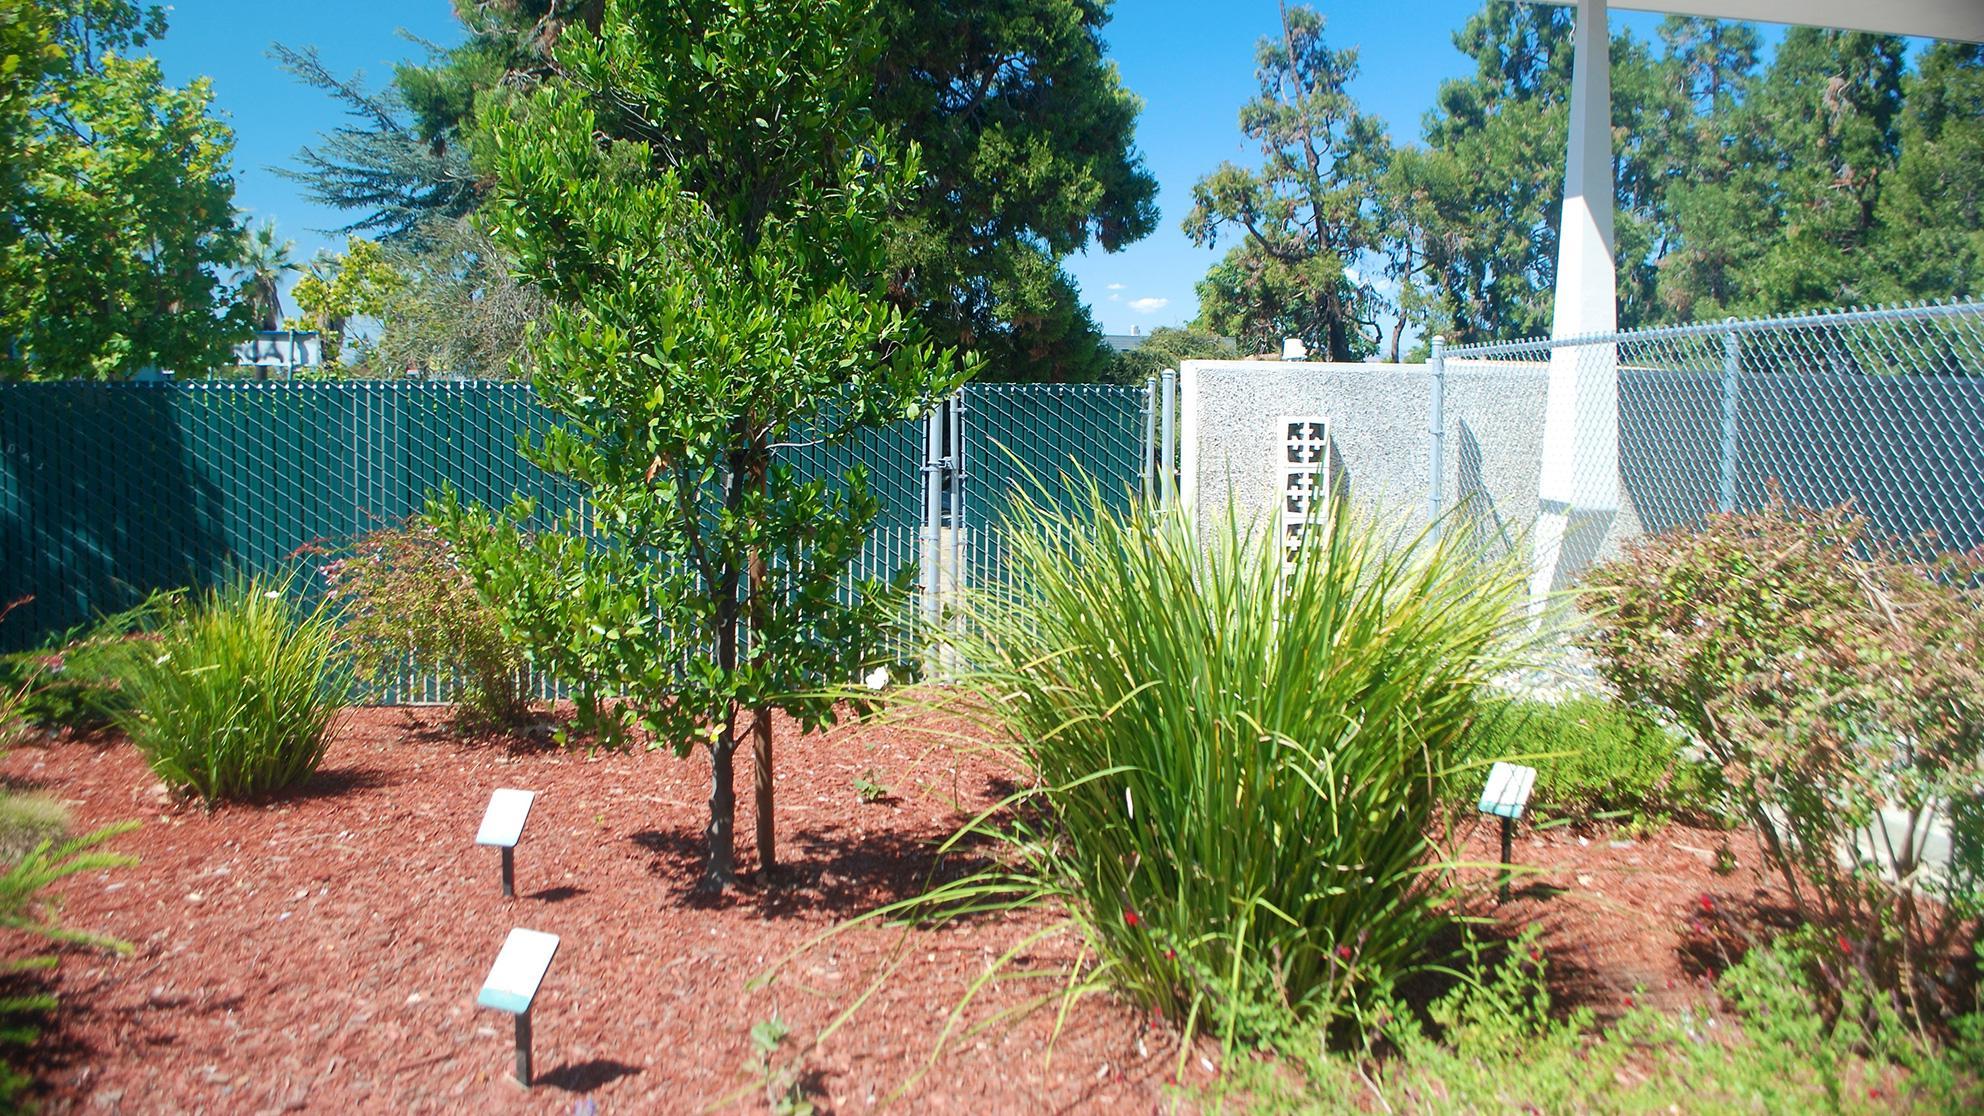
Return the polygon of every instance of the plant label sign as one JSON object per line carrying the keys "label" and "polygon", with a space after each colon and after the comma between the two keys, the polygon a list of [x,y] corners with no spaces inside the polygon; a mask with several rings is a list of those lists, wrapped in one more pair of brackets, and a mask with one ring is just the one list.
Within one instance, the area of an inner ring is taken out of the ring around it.
{"label": "plant label sign", "polygon": [[478,1005],[514,1014],[527,1013],[560,943],[558,935],[513,927],[500,951],[478,996]]}
{"label": "plant label sign", "polygon": [[481,822],[475,841],[479,845],[513,848],[517,845],[535,797],[535,792],[515,789],[499,789],[494,791]]}
{"label": "plant label sign", "polygon": [[1523,813],[1536,781],[1537,771],[1532,767],[1496,761],[1492,766],[1478,808],[1480,812],[1512,820],[1519,819]]}
{"label": "plant label sign", "polygon": [[477,998],[478,1005],[513,1014],[515,1024],[515,1075],[518,1082],[527,1087],[532,1083],[530,1014],[534,999],[560,942],[557,935],[520,928],[512,928]]}

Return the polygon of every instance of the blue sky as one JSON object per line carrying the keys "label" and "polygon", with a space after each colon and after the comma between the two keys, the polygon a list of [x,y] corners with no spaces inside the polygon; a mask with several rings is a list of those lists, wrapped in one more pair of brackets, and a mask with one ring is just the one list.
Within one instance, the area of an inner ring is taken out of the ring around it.
{"label": "blue sky", "polygon": [[[1237,128],[1237,109],[1255,90],[1253,59],[1256,41],[1279,26],[1274,0],[1234,0],[1214,5],[1176,0],[1118,0],[1105,36],[1126,85],[1145,100],[1136,140],[1160,186],[1161,223],[1155,234],[1119,253],[1093,253],[1068,262],[1104,330],[1117,333],[1183,323],[1197,312],[1193,286],[1217,255],[1191,246],[1180,230],[1193,182],[1224,160],[1253,161]],[[393,63],[422,54],[401,30],[447,46],[461,37],[448,0],[349,0],[311,4],[240,0],[188,0],[171,8],[169,33],[155,51],[175,84],[203,75],[212,78],[217,104],[237,132],[237,204],[257,221],[271,216],[306,256],[335,240],[315,230],[336,227],[346,219],[303,198],[298,185],[271,173],[320,132],[341,123],[340,109],[328,98],[289,79],[266,54],[271,42],[316,47],[337,72],[363,71],[375,84],[389,79]],[[1395,139],[1418,139],[1422,115],[1430,108],[1441,80],[1468,72],[1468,62],[1452,46],[1451,36],[1483,0],[1322,1],[1332,45],[1360,47],[1362,72],[1352,91],[1364,107],[1388,121]],[[1615,11],[1612,27],[1650,36],[1658,18]]]}

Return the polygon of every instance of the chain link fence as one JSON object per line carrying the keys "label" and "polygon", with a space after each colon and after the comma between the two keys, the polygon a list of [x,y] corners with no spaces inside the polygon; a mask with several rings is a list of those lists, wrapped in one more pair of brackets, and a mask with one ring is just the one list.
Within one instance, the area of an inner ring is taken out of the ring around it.
{"label": "chain link fence", "polygon": [[[543,521],[583,506],[575,485],[537,469],[519,450],[556,421],[526,385],[507,383],[72,383],[0,385],[0,602],[21,602],[0,626],[0,648],[21,649],[137,602],[153,590],[213,585],[235,571],[287,577],[306,596],[321,591],[321,562],[364,532],[401,523],[446,485],[469,501],[500,508],[520,496],[535,500]],[[1077,469],[1123,500],[1144,483],[1150,393],[1141,389],[1030,385],[967,388],[919,420],[859,431],[842,441],[781,447],[779,457],[804,479],[839,478],[859,464],[882,508],[848,583],[918,568],[924,590],[914,607],[942,607],[960,588],[1004,577],[1004,511],[1031,473],[1048,499],[1063,498]],[[447,680],[409,675],[379,698],[434,701],[446,697]],[[560,692],[556,680],[538,680],[543,697]]]}
{"label": "chain link fence", "polygon": [[1632,537],[1698,524],[1711,512],[1757,510],[1777,491],[1792,505],[1817,508],[1849,504],[1868,519],[1873,530],[1927,554],[1984,546],[1984,303],[1970,302],[1823,313],[1617,333],[1611,335],[1437,349],[1429,370],[1436,385],[1428,511],[1456,508],[1457,522],[1478,533],[1484,545],[1528,549],[1537,565],[1536,590],[1561,589]]}

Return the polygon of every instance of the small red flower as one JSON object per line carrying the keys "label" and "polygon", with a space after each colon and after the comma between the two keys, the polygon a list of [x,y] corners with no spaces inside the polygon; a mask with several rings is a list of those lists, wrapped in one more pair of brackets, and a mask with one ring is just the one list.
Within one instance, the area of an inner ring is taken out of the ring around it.
{"label": "small red flower", "polygon": [[1868,1091],[1869,1098],[1873,1100],[1880,1100],[1882,1095],[1881,1092],[1878,1088],[1870,1088]]}
{"label": "small red flower", "polygon": [[1124,920],[1127,926],[1136,927],[1140,925],[1140,916],[1133,910],[1126,910],[1124,914]]}
{"label": "small red flower", "polygon": [[1176,953],[1175,949],[1166,949],[1165,956],[1167,960],[1176,960]]}
{"label": "small red flower", "polygon": [[1347,945],[1339,945],[1335,951],[1338,958],[1344,961],[1349,961],[1352,956],[1352,949]]}
{"label": "small red flower", "polygon": [[1704,893],[1699,897],[1699,904],[1702,911],[1710,914],[1714,913],[1715,907],[1715,902],[1711,895]]}
{"label": "small red flower", "polygon": [[1843,935],[1836,936],[1836,943],[1842,955],[1850,955],[1852,951],[1851,945],[1847,938]]}
{"label": "small red flower", "polygon": [[1537,946],[1531,946],[1528,952],[1532,961],[1540,961],[1542,958],[1542,951]]}
{"label": "small red flower", "polygon": [[1635,1000],[1633,996],[1629,995],[1624,998],[1624,1005],[1627,1007],[1631,1007],[1635,1005]]}

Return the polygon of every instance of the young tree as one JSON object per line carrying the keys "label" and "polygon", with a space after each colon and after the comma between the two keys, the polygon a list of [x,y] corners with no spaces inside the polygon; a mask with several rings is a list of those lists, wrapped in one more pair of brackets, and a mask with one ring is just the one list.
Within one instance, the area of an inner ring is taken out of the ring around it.
{"label": "young tree", "polygon": [[370,350],[356,346],[351,354],[344,352],[347,328],[354,318],[379,319],[386,311],[389,299],[404,283],[380,243],[350,236],[344,253],[320,252],[291,290],[301,315],[291,320],[292,327],[318,331],[325,362],[352,365],[364,364]]}
{"label": "young tree", "polygon": [[1893,285],[1878,296],[1884,299],[1976,297],[1984,292],[1984,45],[1942,42],[1920,54],[1918,71],[1906,81],[1899,161],[1888,188],[1881,195],[1877,215],[1886,234],[1876,269]]}
{"label": "young tree", "polygon": [[1241,108],[1241,130],[1262,147],[1263,166],[1255,171],[1225,163],[1193,187],[1194,207],[1183,226],[1195,244],[1215,246],[1224,232],[1240,241],[1199,285],[1202,328],[1237,338],[1243,350],[1278,350],[1282,336],[1301,337],[1312,350],[1338,361],[1358,360],[1378,343],[1374,292],[1355,270],[1363,255],[1379,245],[1372,196],[1385,171],[1391,144],[1381,121],[1360,111],[1346,89],[1357,73],[1356,50],[1331,50],[1323,39],[1324,18],[1312,8],[1283,8],[1281,34],[1261,40],[1257,53],[1260,95]]}
{"label": "young tree", "polygon": [[165,30],[163,10],[120,0],[39,0],[11,22],[30,44],[15,74],[30,73],[0,94],[0,141],[16,147],[0,180],[6,191],[0,238],[0,377],[117,377],[154,365],[197,374],[230,360],[229,347],[247,331],[246,315],[218,275],[238,257],[240,234],[233,224],[232,134],[210,114],[211,90],[204,79],[176,89],[167,85],[155,60],[136,53]]}
{"label": "young tree", "polygon": [[568,26],[553,54],[558,71],[538,88],[485,114],[480,148],[495,182],[485,225],[551,302],[533,351],[538,395],[565,420],[532,451],[537,463],[578,483],[589,504],[587,521],[529,533],[525,506],[499,521],[455,511],[451,531],[491,596],[508,601],[541,666],[622,696],[613,724],[641,728],[682,754],[701,742],[712,763],[706,885],[723,888],[735,878],[733,761],[742,713],[751,713],[760,868],[774,870],[771,713],[783,709],[810,730],[837,716],[826,689],[854,677],[876,647],[902,583],[844,582],[878,507],[858,469],[837,486],[800,481],[776,449],[906,417],[959,380],[956,366],[888,296],[885,214],[916,173],[914,153],[900,156],[867,112],[878,23],[860,0],[670,0],[606,4],[596,33]]}

